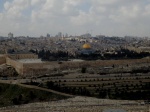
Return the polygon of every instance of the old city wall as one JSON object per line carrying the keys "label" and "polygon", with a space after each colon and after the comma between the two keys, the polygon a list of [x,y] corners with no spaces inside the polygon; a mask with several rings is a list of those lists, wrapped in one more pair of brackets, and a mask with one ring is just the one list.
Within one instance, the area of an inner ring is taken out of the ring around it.
{"label": "old city wall", "polygon": [[[149,63],[150,61],[150,59],[141,59],[125,60],[107,60],[91,61],[85,61],[77,62],[69,61],[60,63],[56,62],[51,62],[35,63],[22,63],[9,58],[6,58],[6,63],[9,65],[13,66],[20,75],[25,75],[23,76],[31,75],[29,76],[36,75],[41,75],[46,74],[51,72],[52,71],[61,69],[59,70],[62,70],[71,69],[85,67],[102,67],[116,65],[114,66],[128,65],[126,64],[130,65],[142,63]],[[2,59],[1,63],[5,63],[5,58],[0,58]]]}
{"label": "old city wall", "polygon": [[23,68],[23,72],[25,76],[30,75],[30,76],[37,75],[44,75],[48,73],[49,73],[55,69],[58,69],[59,68],[59,64],[55,62],[47,62],[43,63],[24,63],[23,66],[24,70]]}
{"label": "old city wall", "polygon": [[0,56],[0,65],[3,64],[7,63],[6,62],[6,60],[5,56]]}
{"label": "old city wall", "polygon": [[15,60],[11,59],[7,57],[6,60],[6,64],[9,65],[10,65],[15,68],[17,72],[21,75],[23,74],[23,64]]}
{"label": "old city wall", "polygon": [[129,64],[128,65],[136,64],[145,63],[150,63],[150,59],[130,59],[132,60],[128,59],[126,60],[105,60],[91,61],[74,62],[70,61],[66,62],[64,62],[61,64],[60,65],[60,69],[76,68],[87,67],[102,67],[115,65],[116,66],[125,65]]}

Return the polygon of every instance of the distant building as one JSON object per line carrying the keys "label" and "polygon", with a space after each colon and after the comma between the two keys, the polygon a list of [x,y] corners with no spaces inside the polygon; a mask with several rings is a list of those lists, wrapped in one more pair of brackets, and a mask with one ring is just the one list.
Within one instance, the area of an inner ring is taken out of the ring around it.
{"label": "distant building", "polygon": [[11,33],[8,33],[8,38],[13,38],[13,33],[9,32]]}
{"label": "distant building", "polygon": [[85,38],[89,38],[92,37],[90,33],[86,33],[86,34],[81,35],[81,37]]}
{"label": "distant building", "polygon": [[105,38],[105,35],[96,35],[97,38]]}
{"label": "distant building", "polygon": [[50,37],[50,35],[51,34],[47,33],[47,37]]}
{"label": "distant building", "polygon": [[91,47],[91,45],[87,43],[86,43],[82,46],[82,50],[78,52],[81,54],[87,55],[92,54],[95,52]]}
{"label": "distant building", "polygon": [[60,31],[58,34],[58,37],[62,37],[62,33]]}
{"label": "distant building", "polygon": [[65,37],[68,37],[68,34],[66,32]]}

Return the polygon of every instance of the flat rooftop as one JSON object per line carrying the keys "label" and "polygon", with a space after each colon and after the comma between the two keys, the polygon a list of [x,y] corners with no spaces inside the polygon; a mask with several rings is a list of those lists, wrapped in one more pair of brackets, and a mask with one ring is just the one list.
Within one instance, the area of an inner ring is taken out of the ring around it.
{"label": "flat rooftop", "polygon": [[42,63],[44,62],[40,60],[42,59],[18,59],[20,60],[16,60],[22,63]]}

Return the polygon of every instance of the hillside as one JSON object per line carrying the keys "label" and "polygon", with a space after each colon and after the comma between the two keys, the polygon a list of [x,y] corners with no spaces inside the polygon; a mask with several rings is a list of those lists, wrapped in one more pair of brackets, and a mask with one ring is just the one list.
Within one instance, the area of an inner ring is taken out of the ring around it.
{"label": "hillside", "polygon": [[68,98],[66,96],[58,95],[55,94],[50,92],[47,92],[39,90],[26,88],[16,85],[2,84],[0,84],[0,107],[10,106],[13,105],[17,105],[30,103],[39,102],[48,101],[59,100]]}

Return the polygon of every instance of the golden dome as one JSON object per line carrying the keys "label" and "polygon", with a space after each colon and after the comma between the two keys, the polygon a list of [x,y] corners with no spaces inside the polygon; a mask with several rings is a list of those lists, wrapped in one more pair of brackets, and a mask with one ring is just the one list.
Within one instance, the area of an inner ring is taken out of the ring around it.
{"label": "golden dome", "polygon": [[86,43],[86,44],[83,45],[83,49],[90,49],[91,47],[91,45]]}

